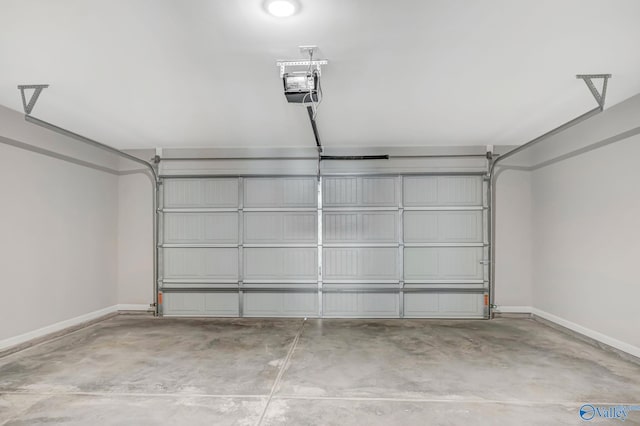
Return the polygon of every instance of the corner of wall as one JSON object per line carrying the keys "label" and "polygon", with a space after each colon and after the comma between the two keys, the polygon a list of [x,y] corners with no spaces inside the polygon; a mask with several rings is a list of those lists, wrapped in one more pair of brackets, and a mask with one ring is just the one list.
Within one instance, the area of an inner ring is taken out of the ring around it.
{"label": "corner of wall", "polygon": [[152,183],[149,176],[142,171],[130,171],[120,175],[118,179],[118,267],[117,290],[117,303],[131,305],[148,305],[153,302],[153,196]]}
{"label": "corner of wall", "polygon": [[496,256],[495,279],[495,302],[504,313],[508,310],[530,308],[533,304],[532,264],[533,260],[531,246],[532,232],[532,205],[531,172],[518,170],[502,170],[496,180],[496,196],[495,203],[496,225],[495,234]]}

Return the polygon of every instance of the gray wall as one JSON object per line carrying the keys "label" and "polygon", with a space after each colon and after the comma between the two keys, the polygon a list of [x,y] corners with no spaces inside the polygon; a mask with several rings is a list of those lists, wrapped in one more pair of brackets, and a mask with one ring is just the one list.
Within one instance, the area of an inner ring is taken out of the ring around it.
{"label": "gray wall", "polygon": [[140,305],[136,307],[130,306],[123,308],[136,308],[141,309],[153,302],[153,247],[152,182],[150,177],[142,173],[122,174],[118,180],[118,255],[117,300],[120,305]]}
{"label": "gray wall", "polygon": [[[91,168],[90,162],[105,167],[114,165],[113,159],[79,144],[71,144],[57,135],[24,122],[23,115],[0,106],[0,198],[2,205],[0,212],[0,316],[0,341],[60,322],[116,305],[117,231],[118,178],[115,173]],[[67,155],[82,159],[83,164],[45,155],[44,150],[55,150],[58,156]]]}
{"label": "gray wall", "polygon": [[640,349],[640,280],[637,274],[640,253],[640,168],[637,163],[640,158],[640,135],[535,171],[532,178],[534,230],[533,237],[534,263],[534,307],[540,310]]}
{"label": "gray wall", "polygon": [[637,274],[640,251],[640,168],[637,163],[640,156],[640,95],[636,95],[596,116],[548,140],[519,160],[537,165],[531,173],[533,233],[533,301],[534,313],[640,357],[640,311],[637,304],[640,299],[640,281]]}
{"label": "gray wall", "polygon": [[504,161],[497,181],[496,268],[496,302],[501,312],[519,312],[528,311],[622,350],[640,356],[639,310],[640,288],[636,266],[640,250],[640,168],[637,164],[640,152],[640,94],[623,102]]}
{"label": "gray wall", "polygon": [[532,225],[532,202],[531,171],[505,170],[500,172],[496,185],[496,227],[495,232],[496,256],[495,279],[495,302],[503,312],[510,311],[520,312],[530,310],[533,304],[533,295],[532,268],[533,256],[531,243],[533,234]]}

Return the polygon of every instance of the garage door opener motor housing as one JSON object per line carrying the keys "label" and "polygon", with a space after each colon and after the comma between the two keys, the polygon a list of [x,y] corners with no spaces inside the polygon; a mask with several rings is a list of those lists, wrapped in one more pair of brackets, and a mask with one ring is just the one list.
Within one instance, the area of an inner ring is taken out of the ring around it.
{"label": "garage door opener motor housing", "polygon": [[284,95],[289,103],[298,103],[300,104],[309,103],[313,104],[321,101],[320,86],[321,66],[329,64],[327,60],[314,59],[314,54],[318,50],[317,46],[299,46],[301,53],[308,55],[308,59],[292,60],[285,60],[277,61],[277,65],[280,69],[280,76],[283,82]]}
{"label": "garage door opener motor housing", "polygon": [[282,78],[284,87],[284,93],[289,103],[318,102],[318,89],[319,77],[318,72],[314,70],[310,73],[303,71],[298,71],[285,73]]}

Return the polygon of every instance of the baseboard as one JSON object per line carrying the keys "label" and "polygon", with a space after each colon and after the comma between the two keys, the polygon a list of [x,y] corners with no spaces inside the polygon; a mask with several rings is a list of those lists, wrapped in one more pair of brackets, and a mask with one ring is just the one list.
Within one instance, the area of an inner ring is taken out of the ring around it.
{"label": "baseboard", "polygon": [[510,306],[498,305],[494,310],[495,313],[524,314],[530,314],[532,313],[534,308],[530,306]]}
{"label": "baseboard", "polygon": [[147,304],[118,304],[66,320],[0,341],[0,357],[22,350],[42,342],[74,331],[105,319],[117,314],[119,312],[150,312],[150,306]]}
{"label": "baseboard", "polygon": [[591,340],[608,346],[616,350],[640,359],[640,348],[613,338],[604,334],[580,325],[565,319],[533,307],[532,312],[534,316],[560,326],[573,332],[586,337]]}
{"label": "baseboard", "polygon": [[149,311],[152,309],[149,304],[118,304],[117,306],[116,304],[117,311]]}
{"label": "baseboard", "polygon": [[49,339],[53,337],[58,333],[64,334],[70,332],[74,328],[81,328],[87,325],[87,323],[104,319],[107,317],[117,314],[118,309],[118,305],[114,305],[109,307],[98,310],[53,324],[16,336],[6,339],[0,341],[0,356],[7,355],[8,351],[15,352],[13,351],[21,350],[38,343],[43,339]]}

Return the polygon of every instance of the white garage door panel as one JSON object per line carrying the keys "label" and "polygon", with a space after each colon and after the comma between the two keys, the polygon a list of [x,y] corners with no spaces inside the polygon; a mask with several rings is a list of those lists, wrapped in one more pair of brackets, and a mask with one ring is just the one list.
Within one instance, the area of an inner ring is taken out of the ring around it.
{"label": "white garage door panel", "polygon": [[395,317],[399,317],[399,301],[397,293],[381,293],[345,292],[325,292],[323,295],[323,311],[325,317]]}
{"label": "white garage door panel", "polygon": [[164,243],[171,244],[238,244],[238,213],[167,213],[164,217]]}
{"label": "white garage door panel", "polygon": [[409,177],[404,177],[403,188],[404,205],[408,207],[413,206],[482,206],[482,178],[478,176],[411,176]]}
{"label": "white garage door panel", "polygon": [[238,297],[238,293],[230,292],[189,293],[178,292],[174,293],[164,293],[164,312],[166,315],[203,316],[238,316]]}
{"label": "white garage door panel", "polygon": [[317,212],[246,212],[244,215],[244,241],[246,244],[285,243],[300,243],[315,244],[317,240]]}
{"label": "white garage door panel", "polygon": [[433,292],[424,293],[408,292],[404,294],[404,309],[405,317],[459,317],[467,317],[476,318],[483,315],[484,307],[484,298],[483,294],[469,293],[457,293]]}
{"label": "white garage door panel", "polygon": [[[376,288],[376,283],[392,283],[398,285],[401,274],[399,266],[399,204],[398,177],[386,176],[323,177],[323,253],[323,316],[328,317],[355,317],[396,318],[400,315],[399,294],[392,291],[386,292]],[[393,246],[372,247],[385,244]],[[349,288],[355,285],[358,289]]]}
{"label": "white garage door panel", "polygon": [[262,316],[275,317],[298,317],[302,316],[313,317],[318,317],[318,296],[316,292],[295,292],[291,293],[283,292],[268,292],[262,291],[258,292],[244,291],[244,315],[250,317]]}
{"label": "white garage door panel", "polygon": [[374,248],[359,248],[324,248],[323,253],[324,275],[325,281],[338,280],[371,280],[375,282],[377,280],[397,280],[399,276],[397,256],[398,256],[398,249],[390,247]]}
{"label": "white garage door panel", "polygon": [[405,243],[428,243],[433,242],[444,243],[448,242],[481,243],[483,239],[483,226],[482,228],[483,215],[483,211],[408,211],[404,213],[404,239]]}
{"label": "white garage door panel", "polygon": [[326,177],[322,179],[324,183],[323,192],[323,206],[328,207],[371,206],[377,207],[392,206],[397,206],[396,177]]}
{"label": "white garage door panel", "polygon": [[205,281],[209,280],[214,281],[237,281],[238,277],[238,249],[234,248],[164,248],[164,277],[167,281],[172,279]]}
{"label": "white garage door panel", "polygon": [[290,281],[303,280],[317,280],[317,248],[244,248],[244,275],[245,281],[253,280],[254,281],[265,280],[269,281],[276,280]]}
{"label": "white garage door panel", "polygon": [[164,208],[213,208],[234,207],[238,207],[238,179],[172,179],[164,181]]}
{"label": "white garage door panel", "polygon": [[421,247],[417,248],[406,248],[404,252],[404,272],[405,280],[482,280],[483,276],[483,266],[481,263],[483,256],[483,251],[482,247]]}
{"label": "white garage door panel", "polygon": [[301,208],[305,207],[312,208],[317,206],[317,179],[310,177],[302,177],[300,178],[246,178],[244,181],[244,207],[249,208],[267,207],[276,208]]}
{"label": "white garage door panel", "polygon": [[393,206],[397,205],[396,181],[396,177],[362,177],[360,180],[360,203],[364,206]]}
{"label": "white garage door panel", "polygon": [[324,220],[323,228],[324,232],[323,241],[328,244],[333,243],[353,243],[357,242],[370,243],[397,243],[398,239],[398,212],[381,212],[325,212],[323,216]]}
{"label": "white garage door panel", "polygon": [[358,185],[358,178],[356,177],[333,178],[329,177],[325,177],[323,180],[323,207],[336,206],[348,206],[358,204],[358,193],[357,189]]}

